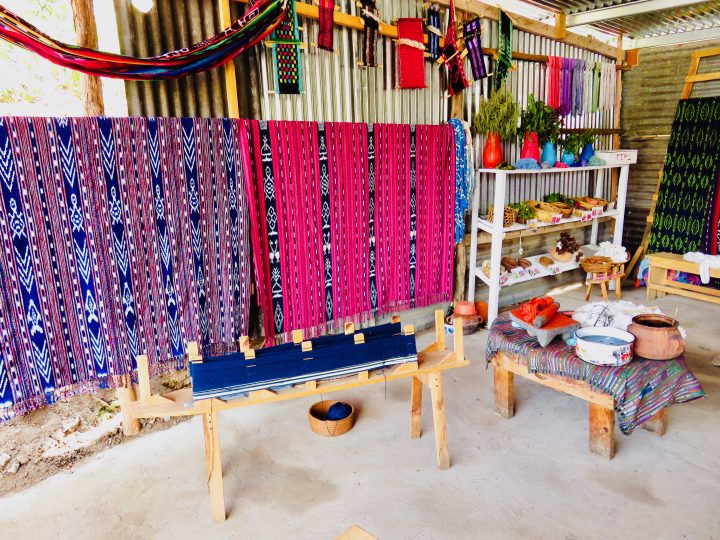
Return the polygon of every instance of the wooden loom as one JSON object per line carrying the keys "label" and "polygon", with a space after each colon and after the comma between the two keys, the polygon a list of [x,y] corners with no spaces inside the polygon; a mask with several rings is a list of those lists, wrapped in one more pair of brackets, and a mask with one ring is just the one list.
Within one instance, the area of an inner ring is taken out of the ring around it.
{"label": "wooden loom", "polygon": [[[713,72],[701,74],[697,74],[701,59],[706,58],[720,56],[720,47],[715,47],[692,52],[690,64],[684,83],[681,95],[681,99],[690,99],[695,83],[720,80],[720,72]],[[647,249],[653,222],[663,174],[662,168],[659,172],[658,180],[654,194],[652,198],[651,206],[643,236],[640,246],[638,247],[629,264],[626,274],[626,280],[632,280],[632,271]]]}
{"label": "wooden loom", "polygon": [[[121,409],[125,433],[138,433],[138,419],[203,415],[206,466],[213,518],[218,522],[226,519],[219,432],[218,413],[224,410],[324,394],[405,378],[411,378],[411,405],[410,438],[415,439],[421,436],[422,385],[430,388],[438,465],[442,470],[450,466],[445,419],[445,401],[442,380],[442,371],[468,366],[469,362],[465,359],[462,324],[460,319],[454,320],[454,351],[446,350],[445,330],[442,309],[435,313],[435,341],[418,354],[418,360],[371,372],[365,371],[358,374],[337,379],[312,381],[279,390],[259,390],[246,396],[227,400],[212,398],[194,401],[191,389],[187,388],[160,395],[151,393],[148,360],[147,356],[137,357],[138,379],[137,400],[132,388],[120,388]],[[196,343],[190,343],[188,349],[190,362],[202,360]],[[346,325],[346,333],[355,333],[355,343],[362,347],[361,333],[356,333],[353,325]],[[251,351],[248,338],[243,336],[240,341],[241,351]],[[302,342],[302,332],[295,330],[292,339],[298,344],[312,342]],[[404,331],[415,332],[410,325]],[[399,318],[393,318],[393,322],[399,322]]]}

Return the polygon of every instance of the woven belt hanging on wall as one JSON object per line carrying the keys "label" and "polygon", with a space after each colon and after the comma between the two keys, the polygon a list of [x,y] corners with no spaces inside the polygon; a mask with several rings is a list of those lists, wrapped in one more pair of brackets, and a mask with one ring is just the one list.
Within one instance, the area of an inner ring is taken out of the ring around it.
{"label": "woven belt hanging on wall", "polygon": [[366,67],[377,67],[376,50],[379,27],[379,22],[378,12],[375,0],[360,0],[361,10],[361,17],[364,23],[364,27],[362,49],[363,53],[362,64]]}
{"label": "woven belt hanging on wall", "polygon": [[439,7],[436,3],[429,6],[427,11],[426,24],[426,28],[428,35],[428,50],[430,59],[433,61],[437,60],[440,56],[440,38],[441,34],[440,27],[440,16]]}
{"label": "woven belt hanging on wall", "polygon": [[276,92],[280,94],[302,94],[302,74],[300,58],[300,41],[297,15],[294,0],[291,0],[285,16],[276,29],[271,35],[270,40],[276,42],[272,44],[272,53],[275,72],[275,82]]}
{"label": "woven belt hanging on wall", "polygon": [[442,51],[442,56],[446,65],[448,74],[448,94],[452,96],[462,91],[469,86],[464,70],[462,57],[457,46],[457,36],[455,16],[454,0],[450,0],[449,7],[449,20],[445,40],[445,45]]}
{"label": "woven belt hanging on wall", "polygon": [[485,65],[481,42],[481,20],[478,16],[463,24],[463,37],[468,54],[473,75],[475,81],[481,80],[487,77],[487,73]]}
{"label": "woven belt hanging on wall", "polygon": [[498,56],[497,63],[494,74],[494,87],[497,91],[504,83],[512,66],[512,55],[513,41],[512,37],[513,31],[513,23],[509,16],[503,11],[499,10],[498,52]]}
{"label": "woven belt hanging on wall", "polygon": [[319,24],[318,47],[324,50],[332,52],[334,51],[334,26],[333,17],[335,5],[333,0],[319,0]]}
{"label": "woven belt hanging on wall", "polygon": [[425,54],[423,22],[422,18],[402,18],[397,20],[398,36],[397,46],[398,70],[398,88],[405,89],[426,88],[424,58]]}

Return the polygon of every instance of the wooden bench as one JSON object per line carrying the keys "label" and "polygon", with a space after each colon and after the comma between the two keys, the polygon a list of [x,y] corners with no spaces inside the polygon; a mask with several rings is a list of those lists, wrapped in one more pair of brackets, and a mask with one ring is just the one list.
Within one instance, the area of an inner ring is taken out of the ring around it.
{"label": "wooden bench", "polygon": [[[435,342],[418,353],[418,361],[337,379],[311,381],[278,390],[262,390],[250,392],[248,396],[225,400],[216,398],[211,398],[194,401],[191,389],[183,389],[164,394],[151,394],[148,361],[146,356],[137,357],[138,383],[137,398],[133,386],[119,389],[124,432],[129,435],[139,431],[139,419],[202,415],[205,446],[206,467],[213,518],[218,522],[226,519],[218,419],[218,413],[224,410],[313,396],[405,378],[411,379],[411,403],[410,436],[413,440],[421,436],[421,417],[423,384],[430,389],[438,466],[442,469],[448,468],[450,464],[446,432],[444,391],[442,381],[442,371],[470,365],[464,356],[464,345],[461,319],[456,319],[454,326],[454,351],[446,351],[445,330],[442,310],[435,311]],[[197,353],[197,348],[189,347],[190,361]],[[240,346],[244,350],[248,345],[248,339],[242,337]]]}
{"label": "wooden bench", "polygon": [[[666,276],[670,270],[696,274],[700,274],[699,265],[685,260],[682,255],[669,253],[655,253],[648,256],[650,263],[647,282],[647,300],[653,300],[658,297],[662,297],[668,294],[674,294],[714,303],[720,304],[720,290],[711,288],[673,281]],[[720,269],[711,268],[710,277],[720,279]]]}
{"label": "wooden bench", "polygon": [[[494,386],[495,412],[505,418],[511,418],[514,414],[514,376],[518,375],[532,381],[555,390],[581,399],[589,403],[589,445],[592,452],[609,459],[613,457],[616,449],[615,440],[615,401],[610,395],[599,392],[585,382],[558,376],[534,374],[529,372],[527,367],[518,356],[497,352],[491,360],[494,366]],[[663,436],[667,428],[667,408],[664,408],[650,419],[641,425],[644,429]]]}

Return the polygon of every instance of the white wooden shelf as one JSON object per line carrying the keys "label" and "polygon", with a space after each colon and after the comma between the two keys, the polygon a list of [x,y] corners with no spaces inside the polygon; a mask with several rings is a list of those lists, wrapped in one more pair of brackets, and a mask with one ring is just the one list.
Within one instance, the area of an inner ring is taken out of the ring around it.
{"label": "white wooden shelf", "polygon": [[[589,194],[596,198],[612,199],[612,195],[604,193],[602,177],[611,169],[620,169],[617,190],[617,198],[615,208],[584,222],[579,217],[573,216],[556,223],[538,223],[537,228],[533,230],[526,225],[514,224],[509,227],[503,227],[503,211],[496,212],[492,222],[479,216],[480,196],[480,182],[476,183],[473,195],[469,272],[468,299],[474,302],[476,281],[478,278],[489,287],[488,325],[492,323],[497,316],[499,308],[499,297],[501,288],[574,270],[580,266],[573,261],[566,263],[558,263],[546,268],[539,264],[539,259],[542,255],[527,257],[532,263],[533,272],[515,270],[502,278],[500,271],[503,241],[527,234],[553,234],[560,228],[582,227],[586,224],[592,227],[589,246],[582,248],[587,251],[598,243],[599,222],[614,218],[613,244],[621,245],[630,163],[622,165],[612,165],[532,170],[517,169],[513,170],[477,169],[476,172],[492,176],[494,184],[493,206],[500,209],[506,206],[507,181],[514,176],[513,181],[529,181],[528,176],[534,176],[538,182],[551,175],[587,171],[595,171],[595,194]],[[478,231],[483,231],[491,236],[490,276],[485,275],[477,261]]]}

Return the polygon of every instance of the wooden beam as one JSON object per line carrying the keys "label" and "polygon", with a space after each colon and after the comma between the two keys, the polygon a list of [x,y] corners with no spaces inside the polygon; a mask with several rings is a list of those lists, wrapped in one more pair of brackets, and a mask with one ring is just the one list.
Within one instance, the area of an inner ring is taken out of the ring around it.
{"label": "wooden beam", "polygon": [[720,39],[720,27],[713,27],[704,29],[673,33],[643,38],[627,40],[625,44],[625,49],[638,49],[688,43],[709,40],[716,40]]}
{"label": "wooden beam", "polygon": [[561,12],[555,15],[555,39],[560,40],[564,40],[567,36],[567,30],[566,21],[567,17],[566,14]]}
{"label": "wooden beam", "polygon": [[[562,42],[595,52],[612,59],[616,56],[615,47],[592,37],[582,36],[569,31]],[[514,20],[514,28],[552,39],[556,39],[556,32],[555,27],[518,14],[505,11]],[[476,0],[455,0],[456,9],[475,15],[497,21],[499,8]],[[449,6],[449,0],[437,0],[437,3],[445,7]]]}
{"label": "wooden beam", "polygon": [[[77,40],[77,44],[82,47],[86,47],[94,49],[98,49],[98,37],[96,23],[93,11],[93,0],[71,0],[71,4],[73,12],[73,19]],[[102,91],[102,83],[100,78],[91,75],[81,74],[84,98],[84,106],[85,114],[89,116],[101,116],[105,114],[104,101]]]}
{"label": "wooden beam", "polygon": [[681,7],[700,3],[703,0],[645,0],[638,2],[624,4],[606,8],[594,9],[590,9],[567,17],[567,26],[572,27],[625,17],[668,9]]}
{"label": "wooden beam", "polygon": [[[225,63],[223,67],[225,79],[225,95],[228,113],[228,117],[233,118],[240,118],[238,91],[235,66],[234,60]],[[231,9],[230,0],[218,0],[221,27],[226,28],[232,25],[233,21],[231,14]]]}

